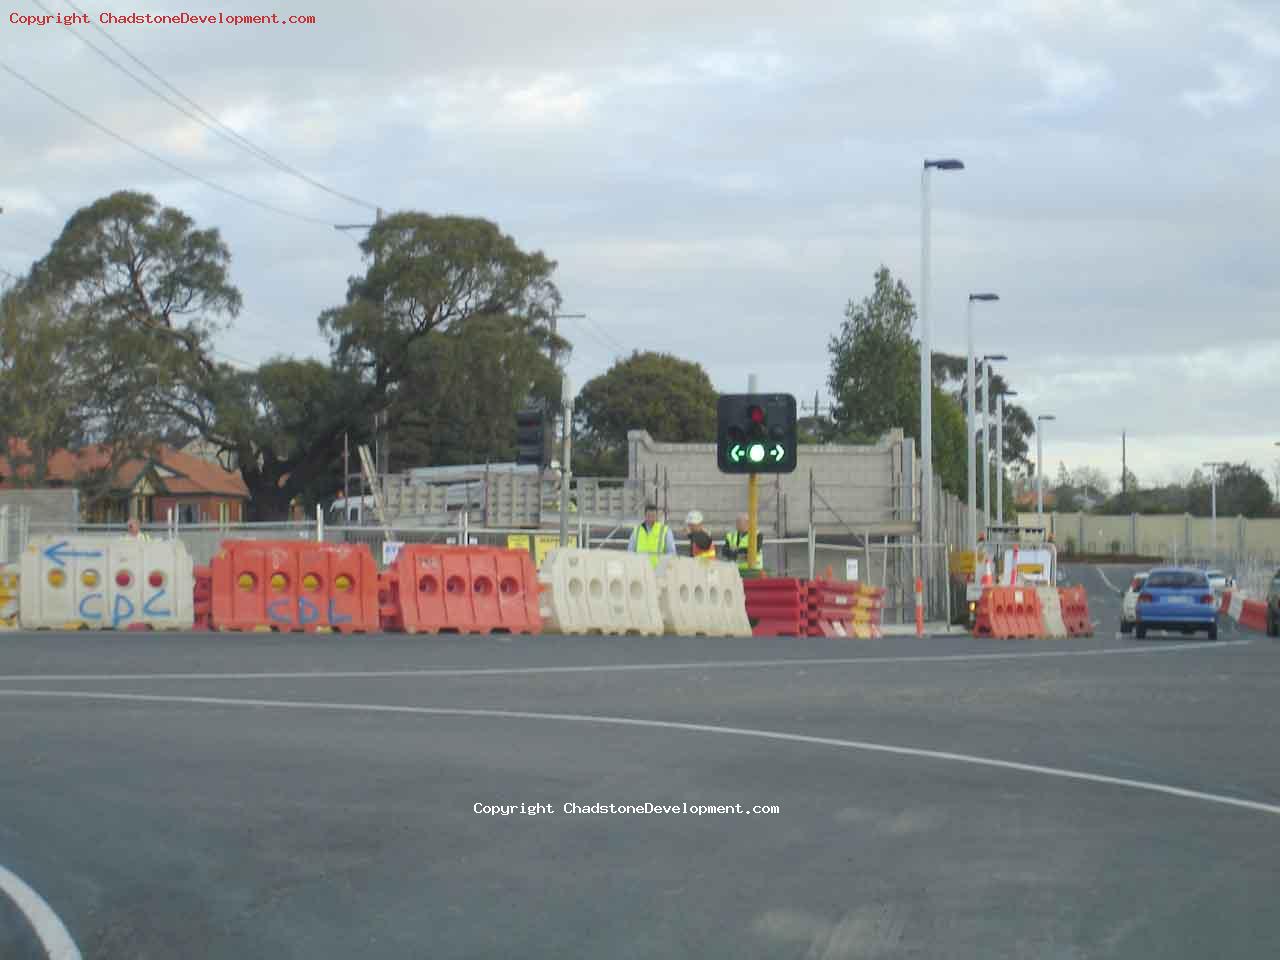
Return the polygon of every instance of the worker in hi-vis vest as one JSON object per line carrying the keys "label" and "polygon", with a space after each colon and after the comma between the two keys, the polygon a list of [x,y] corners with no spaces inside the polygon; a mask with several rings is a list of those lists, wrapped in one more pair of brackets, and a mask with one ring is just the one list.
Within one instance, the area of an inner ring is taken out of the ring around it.
{"label": "worker in hi-vis vest", "polygon": [[[736,519],[736,529],[727,532],[725,540],[724,555],[727,560],[737,563],[741,572],[749,569],[749,516],[745,513],[739,513]],[[762,550],[763,546],[763,534],[757,532],[757,554],[754,569],[763,570]]]}
{"label": "worker in hi-vis vest", "polygon": [[687,537],[690,543],[690,555],[696,559],[715,559],[717,552],[713,539],[703,526],[704,520],[703,514],[697,510],[690,510],[686,517]]}
{"label": "worker in hi-vis vest", "polygon": [[631,552],[649,555],[652,566],[656,567],[661,556],[666,555],[676,556],[676,547],[674,535],[670,528],[658,520],[658,510],[655,504],[646,504],[643,523],[634,527],[627,548]]}

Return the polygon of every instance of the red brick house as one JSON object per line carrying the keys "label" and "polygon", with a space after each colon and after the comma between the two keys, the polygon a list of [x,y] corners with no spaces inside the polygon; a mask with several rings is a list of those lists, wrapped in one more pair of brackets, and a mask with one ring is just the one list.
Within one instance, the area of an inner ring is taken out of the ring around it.
{"label": "red brick house", "polygon": [[[106,494],[92,503],[83,498],[81,508],[84,521],[120,523],[134,515],[144,522],[166,522],[171,508],[180,523],[240,523],[245,519],[249,493],[240,474],[223,468],[218,464],[163,445],[150,458],[129,460],[117,469]],[[49,458],[45,487],[77,487],[86,475],[110,466],[109,449],[92,445],[77,451],[58,450]],[[28,485],[19,481],[31,474],[30,468],[21,464],[27,455],[24,443],[12,441],[9,452],[20,462],[16,482],[10,457],[0,457],[0,489]]]}

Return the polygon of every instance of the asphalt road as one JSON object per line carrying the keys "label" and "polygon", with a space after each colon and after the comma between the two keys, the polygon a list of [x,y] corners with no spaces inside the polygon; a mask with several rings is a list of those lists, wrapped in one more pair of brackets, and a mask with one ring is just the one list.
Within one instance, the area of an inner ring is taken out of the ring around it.
{"label": "asphalt road", "polygon": [[[1070,641],[976,641],[964,635],[872,641],[204,635],[0,634],[0,862],[42,895],[88,958],[404,957],[997,958],[1280,956],[1280,720],[1280,644],[1255,634],[1224,633],[1221,642],[1116,637],[1124,568],[1068,568],[1067,580],[1088,586],[1098,635]],[[778,813],[564,813],[564,803],[777,806]],[[30,924],[0,895],[0,957],[42,956]],[[476,804],[518,808],[507,816],[475,811]],[[519,813],[519,804],[549,804],[552,812]]]}

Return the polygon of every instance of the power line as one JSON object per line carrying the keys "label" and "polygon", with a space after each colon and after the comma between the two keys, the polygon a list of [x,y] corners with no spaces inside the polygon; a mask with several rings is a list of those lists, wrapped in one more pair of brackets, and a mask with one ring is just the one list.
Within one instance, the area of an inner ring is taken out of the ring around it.
{"label": "power line", "polygon": [[586,332],[599,344],[612,353],[625,355],[627,351],[623,345],[603,327],[594,321],[589,314],[577,315],[562,315],[564,318],[585,320],[588,325]]}
{"label": "power line", "polygon": [[[334,189],[281,160],[247,139],[177,88],[121,44],[98,24],[94,23],[94,27],[103,37],[148,74],[192,108],[188,109],[130,70],[81,33],[76,34],[82,41],[119,70],[172,107],[233,145],[281,171],[301,180],[314,187],[349,203],[376,211],[377,205]],[[64,0],[77,13],[85,12],[71,0]],[[32,1],[48,14],[54,13],[39,0]]]}
{"label": "power line", "polygon": [[112,138],[171,170],[200,183],[223,194],[274,213],[304,222],[329,227],[328,221],[287,210],[230,189],[178,165],[122,136],[40,86],[1,60],[0,68],[51,101]]}
{"label": "power line", "polygon": [[625,355],[627,351],[620,341],[599,324],[588,314],[587,317],[587,322],[597,330],[607,339],[611,342],[619,353]]}

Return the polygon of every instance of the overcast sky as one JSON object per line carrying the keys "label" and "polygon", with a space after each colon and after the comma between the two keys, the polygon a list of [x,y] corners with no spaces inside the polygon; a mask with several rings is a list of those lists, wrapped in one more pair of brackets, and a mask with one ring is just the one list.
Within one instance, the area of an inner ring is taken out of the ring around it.
{"label": "overcast sky", "polygon": [[[1265,2],[1080,0],[851,2],[494,0],[360,4],[302,0],[260,5],[75,1],[97,22],[102,12],[314,15],[314,26],[118,25],[102,29],[166,80],[268,153],[337,190],[385,208],[483,216],[556,260],[565,309],[591,318],[563,321],[576,349],[569,369],[578,385],[633,348],[664,350],[702,362],[721,391],[742,390],[751,370],[765,389],[826,396],[827,344],[848,299],[864,297],[881,262],[919,291],[921,158],[957,155],[968,169],[934,176],[934,349],[962,352],[966,293],[991,289],[1003,299],[978,311],[978,351],[1009,353],[1005,374],[1031,412],[1057,414],[1046,435],[1046,462],[1098,466],[1118,478],[1121,430],[1129,430],[1129,465],[1144,483],[1185,475],[1203,459],[1248,459],[1269,474],[1280,450],[1280,195],[1272,188],[1280,152],[1280,14]],[[250,206],[137,154],[1,72],[0,269],[22,273],[78,207],[119,188],[143,189],[223,232],[246,308],[218,348],[247,363],[278,353],[324,356],[315,317],[344,298],[347,278],[361,269],[356,237]],[[82,35],[158,86],[92,27],[15,25],[7,13],[0,29],[0,60],[126,138],[211,182],[326,223],[366,223],[373,214],[277,171],[180,114],[92,51]],[[38,5],[15,0],[6,11],[41,16]],[[40,0],[55,12],[71,13],[65,0]]]}

